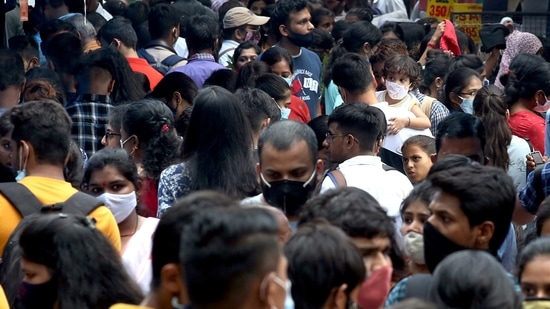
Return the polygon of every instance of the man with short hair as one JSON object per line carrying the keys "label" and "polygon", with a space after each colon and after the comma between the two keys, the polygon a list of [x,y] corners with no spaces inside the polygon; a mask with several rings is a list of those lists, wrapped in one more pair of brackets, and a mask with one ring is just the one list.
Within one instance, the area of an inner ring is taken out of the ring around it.
{"label": "man with short hair", "polygon": [[137,42],[138,41],[136,33],[133,28],[130,20],[123,17],[115,17],[102,26],[97,35],[97,37],[103,46],[112,46],[126,58],[132,70],[145,75],[149,81],[150,87],[153,90],[163,77],[163,75],[148,64],[146,60],[139,57],[136,50]]}
{"label": "man with short hair", "polygon": [[[432,274],[442,259],[453,253],[462,250],[484,250],[497,257],[497,252],[504,242],[509,230],[516,201],[516,191],[512,179],[500,168],[472,164],[437,172],[429,176],[428,180],[437,191],[430,205],[431,215],[424,226],[424,248],[426,265]],[[417,275],[403,279],[397,284],[389,295],[385,305],[388,307],[407,298],[425,298],[422,291],[430,287],[431,275]],[[413,293],[407,292],[410,286],[422,286]],[[515,282],[513,276],[509,275],[510,279]]]}
{"label": "man with short hair", "polygon": [[214,55],[219,43],[219,26],[217,21],[213,17],[206,15],[201,16],[193,16],[190,20],[185,30],[185,39],[189,52],[188,62],[185,66],[177,67],[169,71],[168,74],[174,72],[180,72],[185,74],[193,80],[200,90],[203,86],[205,81],[213,72],[222,69],[226,68],[216,62]]}
{"label": "man with short hair", "polygon": [[81,40],[83,52],[86,53],[101,48],[97,41],[96,37],[97,35],[96,31],[94,27],[84,16],[79,14],[76,14],[66,18],[65,21],[75,26],[76,30],[78,33]]}
{"label": "man with short hair", "polygon": [[365,277],[365,267],[362,256],[354,245],[342,230],[326,223],[309,223],[300,226],[299,230],[292,236],[285,246],[285,254],[288,260],[288,276],[292,283],[292,297],[297,308],[346,308],[353,303],[357,303],[357,293]]}
{"label": "man with short hair", "polygon": [[329,153],[329,158],[332,162],[339,163],[337,171],[331,172],[324,180],[321,189],[321,193],[333,188],[341,186],[350,186],[359,188],[374,196],[391,217],[400,218],[399,211],[401,203],[412,189],[412,185],[405,175],[394,169],[389,169],[377,155],[380,150],[387,128],[386,119],[383,112],[378,108],[361,103],[353,103],[340,106],[329,116],[328,123],[329,127],[324,144]]}
{"label": "man with short hair", "polygon": [[0,115],[7,111],[10,108],[18,104],[20,99],[20,96],[25,84],[25,74],[23,60],[19,54],[12,50],[4,49],[0,49],[0,72],[2,72],[0,75]]}
{"label": "man with short hair", "polygon": [[24,65],[24,69],[25,73],[31,69],[40,66],[40,59],[39,48],[38,44],[35,39],[31,36],[23,35],[18,35],[10,38],[8,42],[9,48],[17,52],[21,57],[23,61]]}
{"label": "man with short hair", "polygon": [[[299,217],[299,226],[301,230],[303,223],[313,222],[319,219],[323,219],[344,231],[361,254],[365,265],[363,276],[368,277],[359,293],[358,305],[361,307],[368,298],[369,308],[379,308],[384,302],[390,287],[392,264],[390,252],[395,249],[393,240],[396,234],[392,219],[386,213],[372,195],[360,189],[351,187],[341,187],[326,192],[309,200],[304,206]],[[378,291],[368,290],[371,286],[375,286]]]}
{"label": "man with short hair", "polygon": [[313,40],[313,35],[312,31],[314,27],[311,22],[311,16],[307,6],[307,0],[280,0],[275,4],[275,8],[271,16],[270,22],[272,30],[275,34],[278,41],[276,45],[283,48],[287,49],[293,57],[293,75],[292,88],[298,90],[292,94],[298,97],[307,103],[312,120],[320,114],[319,104],[322,67],[319,57],[313,52],[307,49],[311,44]]}
{"label": "man with short hair", "polygon": [[199,212],[192,218],[192,222],[183,228],[180,249],[180,266],[187,289],[191,307],[198,309],[217,308],[223,309],[236,308],[283,308],[287,286],[287,261],[278,240],[278,221],[268,210],[259,208],[235,208],[227,209],[206,210]]}
{"label": "man with short hair", "polygon": [[148,23],[151,40],[143,49],[138,50],[138,55],[145,60],[162,74],[166,74],[170,69],[185,65],[186,62],[184,58],[178,56],[174,48],[180,33],[180,16],[176,10],[167,4],[158,4],[152,7],[148,15]]}
{"label": "man with short hair", "polygon": [[81,46],[81,42],[77,35],[70,32],[65,32],[54,36],[50,39],[43,42],[42,50],[47,60],[47,66],[58,74],[65,90],[67,101],[66,108],[70,107],[73,103],[77,95],[75,71],[83,54]]}
{"label": "man with short hair", "polygon": [[[386,120],[390,122],[397,117],[417,117],[411,112],[389,107],[388,102],[379,102],[376,96],[376,82],[369,62],[367,58],[354,53],[347,53],[338,59],[335,63],[332,70],[332,78],[340,93],[345,104],[359,102],[379,108],[384,112]],[[380,150],[379,155],[384,163],[387,164],[405,174],[402,162],[401,149],[403,142],[412,136],[421,135],[432,136],[429,129],[419,130],[404,127],[396,134],[387,134],[383,140]]]}
{"label": "man with short hair", "polygon": [[[51,205],[66,201],[78,191],[72,187],[71,183],[65,181],[64,172],[64,166],[68,156],[70,145],[71,121],[67,113],[59,103],[51,101],[31,101],[11,109],[11,121],[14,127],[12,133],[12,164],[18,171],[18,182],[29,190],[43,205]],[[10,235],[23,217],[13,204],[6,198],[4,194],[0,194],[0,249],[0,253],[4,251],[5,246]],[[110,210],[103,206],[99,206],[88,215],[96,220],[96,227],[109,239],[116,249],[121,250],[120,236],[117,224]]]}
{"label": "man with short hair", "polygon": [[253,134],[254,149],[258,148],[258,141],[261,131],[281,118],[281,111],[277,104],[268,94],[261,90],[248,88],[239,88],[235,94],[241,103],[252,128]]}
{"label": "man with short hair", "polygon": [[259,162],[256,166],[262,189],[262,194],[243,200],[242,204],[259,203],[267,203],[282,210],[290,221],[292,228],[296,227],[296,218],[302,206],[311,196],[315,190],[318,179],[323,172],[323,161],[317,158],[317,142],[314,131],[303,123],[289,120],[281,120],[269,126],[261,133],[258,144],[258,150]]}
{"label": "man with short hair", "polygon": [[235,50],[239,44],[245,41],[252,41],[257,44],[258,44],[261,38],[260,27],[268,22],[270,18],[263,16],[257,16],[250,10],[245,7],[236,7],[229,10],[223,18],[223,29],[222,38],[224,40],[219,52],[219,58],[218,62],[226,68],[231,61],[234,65],[236,59],[232,59]]}

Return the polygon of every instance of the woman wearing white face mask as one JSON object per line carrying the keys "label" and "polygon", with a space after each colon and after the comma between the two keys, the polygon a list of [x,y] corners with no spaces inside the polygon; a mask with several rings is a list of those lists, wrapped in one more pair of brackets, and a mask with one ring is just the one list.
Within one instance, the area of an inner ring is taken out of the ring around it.
{"label": "woman wearing white face mask", "polygon": [[403,236],[405,247],[405,253],[409,259],[409,266],[412,274],[423,273],[430,273],[426,265],[425,266],[424,253],[423,228],[424,224],[430,216],[431,212],[428,206],[435,190],[428,183],[422,182],[414,188],[403,202],[400,210],[402,219],[402,225],[400,230]]}
{"label": "woman wearing white face mask", "polygon": [[120,231],[122,247],[122,259],[127,271],[140,287],[145,294],[148,292],[151,279],[151,263],[150,259],[152,243],[152,237],[159,220],[155,218],[145,218],[138,215],[136,210],[138,205],[137,198],[140,186],[139,177],[135,163],[124,149],[105,148],[94,155],[89,161],[85,171],[81,187],[83,191],[100,199],[112,212],[117,222]]}

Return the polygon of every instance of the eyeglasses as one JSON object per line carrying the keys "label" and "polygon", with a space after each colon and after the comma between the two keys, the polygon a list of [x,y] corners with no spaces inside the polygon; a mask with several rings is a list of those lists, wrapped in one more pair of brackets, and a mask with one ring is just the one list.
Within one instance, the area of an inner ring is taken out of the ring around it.
{"label": "eyeglasses", "polygon": [[468,93],[461,93],[463,92],[459,93],[459,94],[463,96],[472,96],[472,97],[476,96],[476,95],[478,91],[479,90],[476,90],[472,91]]}
{"label": "eyeglasses", "polygon": [[105,135],[108,138],[112,138],[114,136],[121,136],[121,134],[112,132],[111,131],[107,131],[106,130]]}
{"label": "eyeglasses", "polygon": [[327,132],[325,135],[325,140],[326,138],[327,142],[332,142],[333,139],[337,137],[343,137],[347,135],[335,135],[330,132]]}

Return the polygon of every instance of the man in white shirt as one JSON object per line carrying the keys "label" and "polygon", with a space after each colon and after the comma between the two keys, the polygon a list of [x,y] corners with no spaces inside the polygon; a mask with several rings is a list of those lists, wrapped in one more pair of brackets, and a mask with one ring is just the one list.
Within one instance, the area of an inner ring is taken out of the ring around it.
{"label": "man in white shirt", "polygon": [[395,218],[399,217],[399,209],[402,201],[412,189],[412,185],[405,175],[385,165],[377,155],[380,150],[387,126],[384,113],[378,108],[361,103],[354,103],[341,106],[330,115],[328,122],[329,126],[324,145],[328,148],[330,161],[339,163],[337,170],[330,173],[322,183],[321,193],[339,186],[348,186],[360,188],[373,196],[388,213],[388,215]]}
{"label": "man in white shirt", "polygon": [[223,18],[223,31],[222,36],[224,40],[220,49],[218,62],[226,68],[230,62],[235,50],[239,44],[245,41],[254,41],[257,45],[261,37],[261,36],[259,27],[265,24],[269,21],[269,17],[255,15],[253,12],[245,7],[236,7],[229,10]]}

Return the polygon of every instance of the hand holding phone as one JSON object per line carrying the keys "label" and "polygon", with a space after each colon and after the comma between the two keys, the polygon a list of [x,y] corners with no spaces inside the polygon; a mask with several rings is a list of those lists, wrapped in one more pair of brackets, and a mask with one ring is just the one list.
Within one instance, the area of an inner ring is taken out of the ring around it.
{"label": "hand holding phone", "polygon": [[538,151],[535,151],[530,153],[530,154],[533,158],[533,162],[534,161],[536,165],[543,164],[544,164],[544,161],[542,156],[540,152]]}

